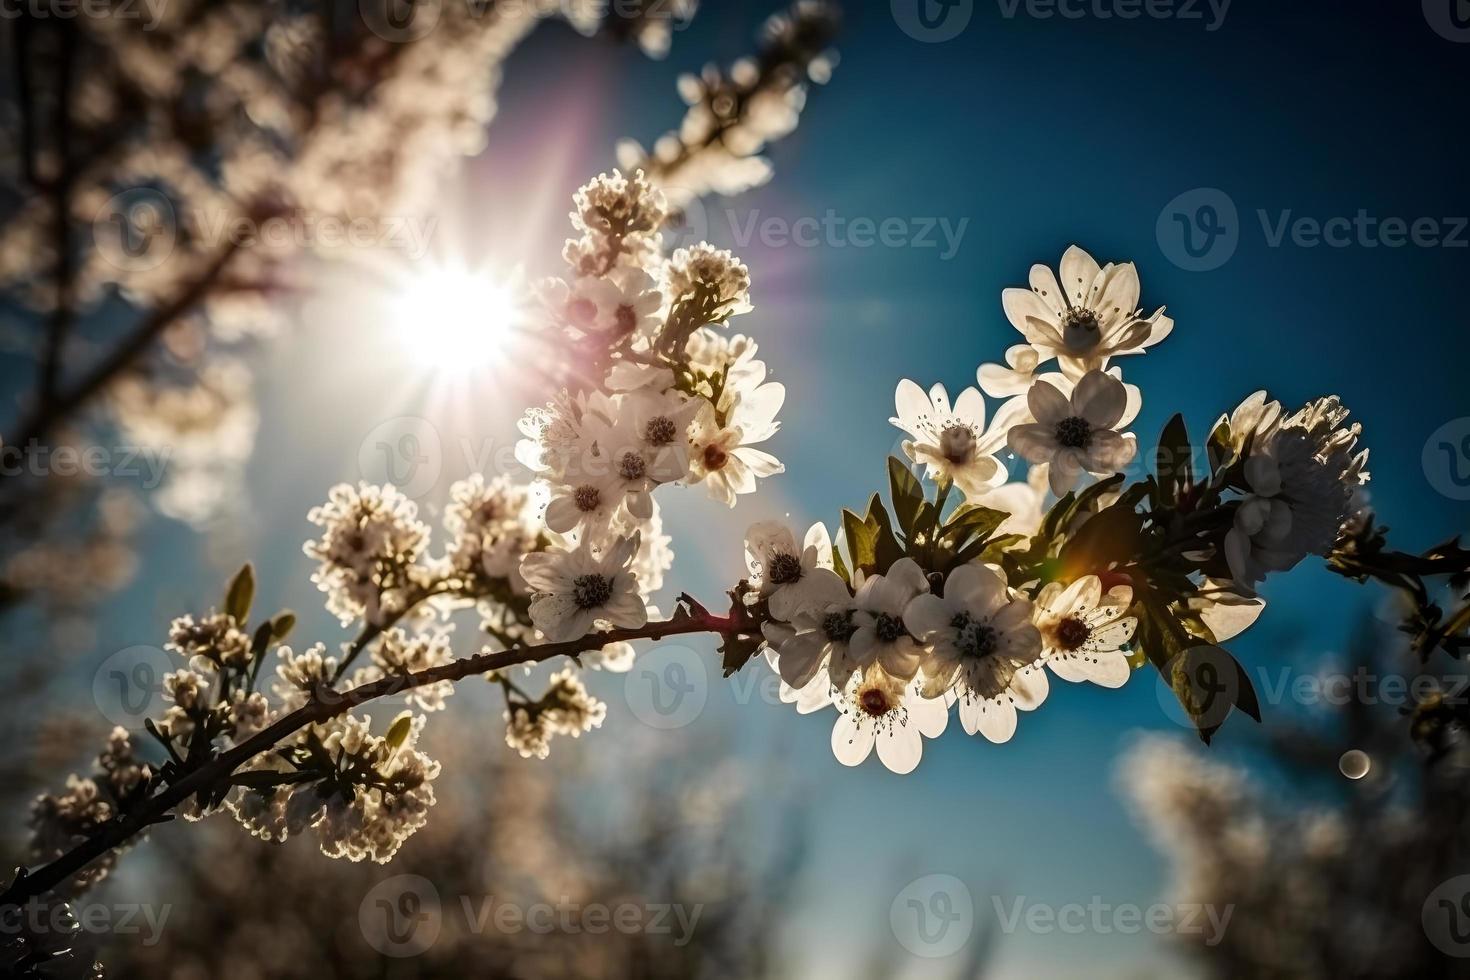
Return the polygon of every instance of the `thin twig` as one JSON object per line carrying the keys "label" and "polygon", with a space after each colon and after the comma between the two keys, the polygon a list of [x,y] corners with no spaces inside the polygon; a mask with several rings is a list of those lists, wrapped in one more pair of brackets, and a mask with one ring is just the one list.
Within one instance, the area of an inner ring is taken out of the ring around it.
{"label": "thin twig", "polygon": [[74,320],[76,264],[71,238],[71,218],[72,192],[76,169],[71,137],[71,107],[77,38],[73,25],[62,21],[63,37],[58,67],[56,140],[59,165],[54,197],[53,236],[56,253],[54,306],[47,329],[41,367],[39,405],[42,412],[46,412],[56,399],[60,383],[62,359]]}
{"label": "thin twig", "polygon": [[24,446],[44,438],[64,419],[94,396],[136,361],[163,332],[204,297],[239,249],[239,244],[230,243],[221,248],[202,273],[168,303],[153,312],[78,383],[56,397],[49,406],[39,406],[33,415],[17,428],[16,438],[6,440],[13,445]]}
{"label": "thin twig", "polygon": [[155,824],[166,821],[172,809],[196,794],[208,795],[233,778],[238,769],[300,729],[328,721],[360,705],[446,680],[451,682],[520,665],[540,663],[558,657],[573,656],[614,643],[696,633],[747,634],[756,626],[742,615],[718,616],[698,610],[669,620],[650,623],[640,628],[606,630],[566,642],[516,647],[507,651],[485,652],[411,674],[386,677],[345,692],[318,689],[307,704],[167,786],[133,810],[102,825],[90,837],[50,863],[17,878],[0,898],[0,908],[18,906],[67,882],[83,869]]}

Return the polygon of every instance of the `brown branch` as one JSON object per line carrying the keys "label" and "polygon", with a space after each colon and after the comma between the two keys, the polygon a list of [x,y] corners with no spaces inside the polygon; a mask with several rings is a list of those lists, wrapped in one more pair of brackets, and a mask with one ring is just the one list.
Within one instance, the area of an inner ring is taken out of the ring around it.
{"label": "brown branch", "polygon": [[76,167],[72,144],[71,105],[77,42],[76,28],[62,21],[63,40],[58,65],[56,138],[59,167],[55,190],[55,207],[53,233],[56,255],[54,307],[47,330],[42,360],[38,402],[41,411],[45,412],[55,399],[60,382],[62,358],[74,321],[76,261],[71,239],[70,215]]}
{"label": "brown branch", "polygon": [[168,327],[204,298],[241,246],[232,242],[222,247],[199,276],[169,302],[152,313],[80,381],[65,392],[57,395],[50,405],[39,405],[33,415],[18,426],[16,438],[6,440],[11,444],[23,446],[44,438],[64,419],[91,399],[136,361]]}
{"label": "brown branch", "polygon": [[729,616],[715,616],[694,604],[693,612],[633,629],[613,629],[558,643],[522,646],[499,652],[485,652],[412,674],[388,677],[342,692],[320,688],[305,706],[287,715],[245,741],[213,758],[146,800],[135,809],[100,826],[97,831],[68,852],[31,873],[20,875],[0,897],[0,908],[19,905],[51,891],[73,878],[78,872],[152,826],[169,819],[169,811],[194,795],[215,793],[244,764],[269,750],[298,730],[330,720],[362,704],[442,681],[454,681],[515,666],[539,663],[559,657],[570,657],[617,642],[661,639],[667,636],[698,633],[747,634],[757,626],[738,609]]}

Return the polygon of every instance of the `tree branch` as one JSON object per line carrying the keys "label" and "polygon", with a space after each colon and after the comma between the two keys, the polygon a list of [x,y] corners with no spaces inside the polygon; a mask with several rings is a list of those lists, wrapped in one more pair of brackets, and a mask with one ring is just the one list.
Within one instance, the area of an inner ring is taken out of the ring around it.
{"label": "tree branch", "polygon": [[521,646],[498,652],[489,651],[411,674],[387,677],[344,692],[319,688],[307,704],[178,779],[128,813],[112,819],[71,850],[33,872],[21,874],[0,897],[0,908],[19,906],[64,884],[87,866],[154,825],[167,820],[172,809],[196,794],[207,794],[232,780],[237,769],[299,730],[337,717],[360,705],[442,681],[456,682],[471,676],[590,651],[616,642],[661,639],[667,636],[701,633],[747,634],[757,629],[756,622],[738,608],[729,616],[715,616],[696,606],[693,611],[634,629],[607,630],[560,643]]}
{"label": "tree branch", "polygon": [[156,338],[207,294],[239,249],[239,244],[231,243],[221,248],[202,273],[168,303],[151,314],[80,381],[66,392],[58,394],[49,405],[43,403],[17,429],[17,435],[7,443],[23,446],[47,436],[59,422],[88,401],[145,353]]}

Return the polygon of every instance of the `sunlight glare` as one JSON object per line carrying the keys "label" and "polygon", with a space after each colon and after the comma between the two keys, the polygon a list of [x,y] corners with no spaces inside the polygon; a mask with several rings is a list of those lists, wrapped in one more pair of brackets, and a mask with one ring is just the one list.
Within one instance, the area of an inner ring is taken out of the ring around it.
{"label": "sunlight glare", "polygon": [[462,269],[439,268],[426,271],[402,291],[396,303],[395,327],[403,343],[421,364],[441,373],[462,374],[484,367],[504,351],[522,316],[515,290],[480,273]]}

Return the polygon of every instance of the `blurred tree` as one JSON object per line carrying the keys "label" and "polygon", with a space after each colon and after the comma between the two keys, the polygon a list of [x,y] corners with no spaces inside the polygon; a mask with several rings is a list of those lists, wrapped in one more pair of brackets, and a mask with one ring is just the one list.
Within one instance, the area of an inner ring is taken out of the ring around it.
{"label": "blurred tree", "polygon": [[1470,834],[1465,823],[1470,797],[1470,745],[1465,680],[1440,666],[1422,666],[1418,654],[1374,619],[1360,623],[1346,658],[1324,664],[1301,685],[1295,669],[1281,673],[1282,691],[1311,691],[1309,708],[1278,720],[1255,746],[1270,784],[1173,740],[1151,736],[1121,761],[1122,783],[1147,831],[1172,864],[1171,902],[1209,903],[1232,912],[1222,936],[1182,935],[1178,937],[1205,976],[1299,979],[1464,976],[1462,964],[1426,936],[1426,906],[1439,884],[1470,867]]}

